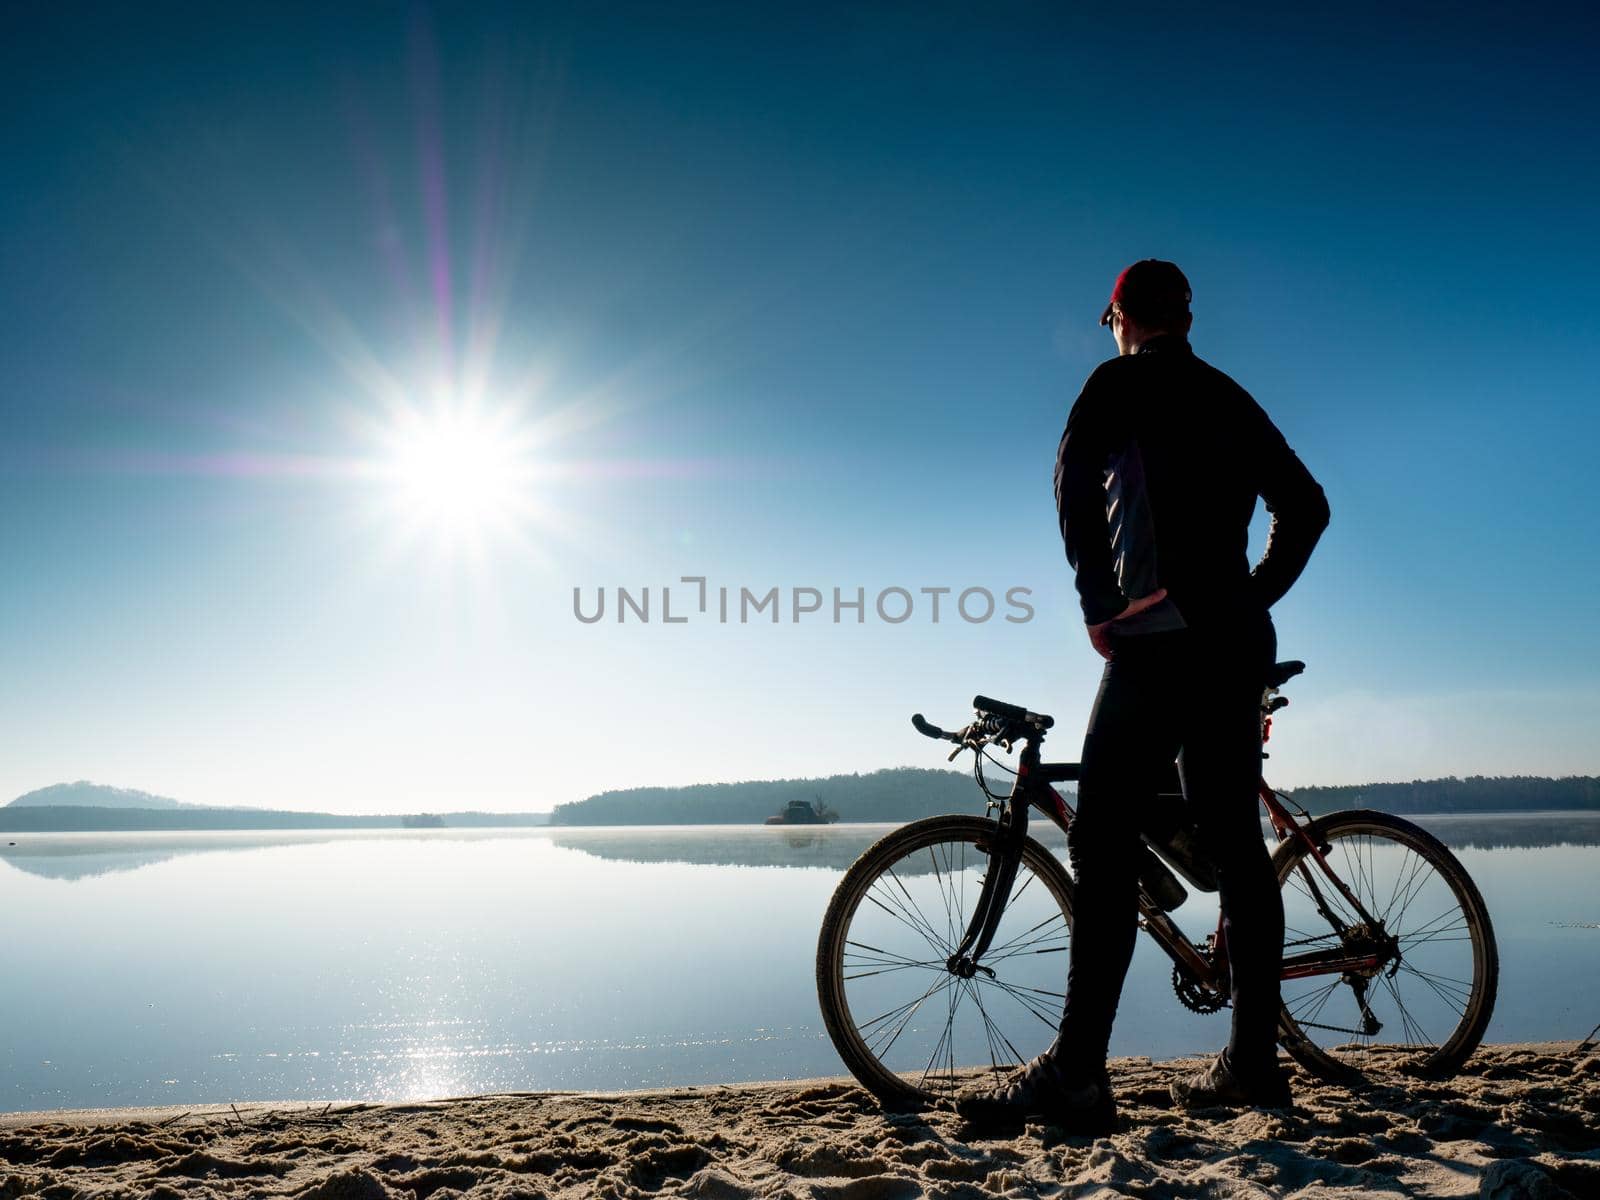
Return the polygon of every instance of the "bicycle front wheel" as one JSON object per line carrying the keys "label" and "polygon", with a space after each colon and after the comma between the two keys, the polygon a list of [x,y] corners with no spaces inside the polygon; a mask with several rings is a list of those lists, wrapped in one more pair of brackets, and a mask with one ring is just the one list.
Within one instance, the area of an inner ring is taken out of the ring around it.
{"label": "bicycle front wheel", "polygon": [[[1448,1075],[1456,1070],[1479,1044],[1492,1012],[1497,988],[1498,958],[1491,922],[1481,894],[1458,859],[1435,837],[1408,821],[1377,811],[1346,811],[1316,819],[1306,830],[1328,866],[1324,868],[1299,837],[1280,843],[1273,858],[1283,892],[1286,930],[1280,1038],[1289,1054],[1314,1073],[1334,1081],[1356,1083],[1376,1069]],[[1319,960],[1363,964],[1336,971],[1317,968]],[[1361,909],[1354,907],[1333,882],[1335,874],[1353,894]]]}
{"label": "bicycle front wheel", "polygon": [[948,966],[976,908],[998,824],[979,817],[950,815],[913,822],[878,841],[844,874],[825,915],[817,952],[817,981],[822,1014],[832,1041],[854,1077],[891,1105],[917,1105],[953,1095],[977,1070],[1002,1075],[1043,1050],[1055,1036],[1062,1014],[1072,914],[1072,881],[1058,859],[1035,839],[1027,838],[1018,873],[992,945],[971,978],[964,978]]}

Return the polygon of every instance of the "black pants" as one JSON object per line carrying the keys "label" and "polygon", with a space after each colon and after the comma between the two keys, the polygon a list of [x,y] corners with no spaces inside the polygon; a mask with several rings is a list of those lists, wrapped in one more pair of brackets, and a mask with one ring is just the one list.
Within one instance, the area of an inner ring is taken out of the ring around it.
{"label": "black pants", "polygon": [[1224,931],[1232,968],[1233,1025],[1228,1050],[1233,1065],[1247,1073],[1264,1069],[1275,1059],[1284,911],[1260,825],[1258,786],[1260,775],[1259,705],[1266,671],[1275,658],[1276,638],[1269,620],[1234,629],[1115,636],[1085,736],[1076,818],[1070,829],[1069,850],[1077,882],[1065,1008],[1059,1044],[1066,1064],[1083,1072],[1103,1070],[1113,1021],[1137,935],[1136,853],[1141,822],[1177,762],[1187,809],[1198,829],[1201,847],[1217,865]]}

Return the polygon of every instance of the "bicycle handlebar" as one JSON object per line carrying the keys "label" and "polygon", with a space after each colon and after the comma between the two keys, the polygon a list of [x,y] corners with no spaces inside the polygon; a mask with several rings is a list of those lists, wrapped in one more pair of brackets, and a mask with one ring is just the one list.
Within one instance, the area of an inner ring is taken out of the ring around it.
{"label": "bicycle handlebar", "polygon": [[962,747],[973,748],[993,740],[1011,741],[1021,738],[1037,738],[1054,725],[1053,719],[1047,715],[1034,713],[1019,706],[997,701],[980,695],[974,698],[977,719],[959,731],[949,732],[931,723],[920,713],[912,714],[912,724],[918,732],[932,739],[952,741]]}
{"label": "bicycle handlebar", "polygon": [[1047,715],[1035,713],[1016,705],[992,699],[979,694],[973,698],[973,707],[981,713],[1000,717],[1007,720],[1029,724],[1041,729],[1048,729],[1054,726],[1053,718]]}

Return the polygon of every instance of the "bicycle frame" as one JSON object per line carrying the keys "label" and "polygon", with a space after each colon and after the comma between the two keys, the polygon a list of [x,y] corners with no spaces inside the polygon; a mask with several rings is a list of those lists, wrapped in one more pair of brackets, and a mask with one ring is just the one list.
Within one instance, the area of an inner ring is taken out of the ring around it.
{"label": "bicycle frame", "polygon": [[[1005,801],[998,802],[997,835],[972,920],[946,966],[967,979],[979,971],[993,972],[981,965],[1011,895],[1032,808],[1067,835],[1076,812],[1050,783],[1079,779],[1080,763],[1041,763],[1036,738],[1025,738],[1012,790]],[[1229,971],[1224,924],[1220,916],[1209,960],[1141,885],[1138,900],[1139,924],[1190,979],[1226,994],[1229,990]],[[1307,826],[1298,822],[1263,778],[1257,793],[1280,844],[1295,837],[1304,843],[1308,857],[1369,929],[1379,925],[1333,868]],[[1281,977],[1285,980],[1332,974],[1371,978],[1393,957],[1398,970],[1398,956],[1392,953],[1359,953],[1344,947],[1284,957]],[[1335,929],[1342,926],[1303,859],[1299,868],[1315,905]]]}

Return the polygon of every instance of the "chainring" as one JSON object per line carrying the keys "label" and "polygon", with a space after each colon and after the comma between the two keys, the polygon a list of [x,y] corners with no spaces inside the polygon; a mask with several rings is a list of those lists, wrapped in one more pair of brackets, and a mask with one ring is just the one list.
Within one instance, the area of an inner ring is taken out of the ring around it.
{"label": "chainring", "polygon": [[[1174,990],[1181,1003],[1190,1011],[1200,1014],[1213,1014],[1227,1006],[1231,997],[1206,984],[1192,979],[1174,964],[1172,979]],[[1210,964],[1213,958],[1215,937],[1211,934],[1203,942],[1194,944],[1196,951]]]}

